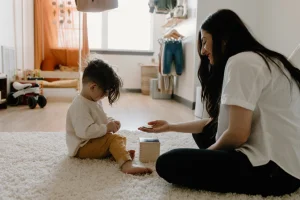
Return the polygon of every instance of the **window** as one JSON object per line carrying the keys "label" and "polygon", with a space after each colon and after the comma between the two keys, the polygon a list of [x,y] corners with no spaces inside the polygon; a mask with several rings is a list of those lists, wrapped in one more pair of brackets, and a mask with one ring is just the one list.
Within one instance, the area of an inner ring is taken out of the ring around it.
{"label": "window", "polygon": [[88,32],[89,46],[91,50],[123,50],[132,51],[152,51],[153,47],[153,31],[152,24],[153,22],[152,15],[149,11],[148,0],[119,0],[119,5],[117,9],[112,10],[101,13],[88,13]]}

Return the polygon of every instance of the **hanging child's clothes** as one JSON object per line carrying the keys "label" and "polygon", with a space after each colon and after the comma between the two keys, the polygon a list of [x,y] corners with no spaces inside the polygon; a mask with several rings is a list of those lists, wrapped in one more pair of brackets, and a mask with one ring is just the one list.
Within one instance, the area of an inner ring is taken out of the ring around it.
{"label": "hanging child's clothes", "polygon": [[155,3],[154,2],[156,1],[153,0],[149,0],[148,4],[149,8],[149,12],[152,13],[154,12],[155,7]]}
{"label": "hanging child's clothes", "polygon": [[182,74],[184,62],[183,57],[183,49],[181,40],[167,39],[160,43],[159,63],[158,85],[158,90],[162,93],[172,94],[174,87],[175,89],[174,82],[174,76],[179,76]]}
{"label": "hanging child's clothes", "polygon": [[162,76],[160,73],[158,76],[158,91],[161,91],[159,92],[167,94],[171,94],[173,93],[174,83],[173,85],[174,80],[173,82],[174,77],[172,76]]}
{"label": "hanging child's clothes", "polygon": [[162,74],[165,75],[171,75],[172,63],[175,63],[176,75],[181,75],[183,70],[184,62],[183,49],[181,40],[167,40],[165,43],[163,55],[163,63],[162,61],[163,67]]}
{"label": "hanging child's clothes", "polygon": [[178,0],[149,0],[148,4],[149,6],[149,11],[150,13],[163,14],[167,14],[176,7],[177,1]]}

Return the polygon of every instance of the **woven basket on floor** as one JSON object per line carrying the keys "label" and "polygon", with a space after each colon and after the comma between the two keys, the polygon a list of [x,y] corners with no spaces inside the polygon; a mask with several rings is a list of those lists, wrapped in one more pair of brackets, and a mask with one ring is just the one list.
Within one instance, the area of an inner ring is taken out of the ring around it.
{"label": "woven basket on floor", "polygon": [[141,65],[141,88],[142,94],[147,95],[151,94],[150,93],[150,80],[153,78],[157,78],[158,68],[158,66],[154,65]]}

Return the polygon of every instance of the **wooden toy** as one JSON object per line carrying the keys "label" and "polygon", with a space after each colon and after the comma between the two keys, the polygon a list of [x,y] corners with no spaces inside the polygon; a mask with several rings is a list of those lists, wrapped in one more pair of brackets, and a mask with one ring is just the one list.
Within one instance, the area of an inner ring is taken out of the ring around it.
{"label": "wooden toy", "polygon": [[155,162],[156,160],[160,154],[160,143],[158,139],[156,138],[139,138],[140,148],[139,155],[139,159],[140,161],[145,163],[148,162]]}

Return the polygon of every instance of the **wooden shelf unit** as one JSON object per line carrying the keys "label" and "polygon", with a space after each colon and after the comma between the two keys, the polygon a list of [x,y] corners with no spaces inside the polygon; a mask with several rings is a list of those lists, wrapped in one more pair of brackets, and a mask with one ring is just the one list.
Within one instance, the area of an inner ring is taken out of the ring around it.
{"label": "wooden shelf unit", "polygon": [[169,19],[166,24],[161,27],[166,28],[177,26],[175,25],[177,25],[188,18],[184,17],[185,18],[178,18],[174,17],[170,19]]}

